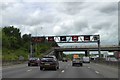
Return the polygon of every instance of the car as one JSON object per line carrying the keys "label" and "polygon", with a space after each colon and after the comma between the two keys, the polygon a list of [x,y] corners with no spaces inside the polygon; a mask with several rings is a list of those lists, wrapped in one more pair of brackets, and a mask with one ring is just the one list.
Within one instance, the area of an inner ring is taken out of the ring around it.
{"label": "car", "polygon": [[40,60],[40,59],[35,57],[31,57],[30,59],[29,57],[28,66],[39,66]]}
{"label": "car", "polygon": [[78,66],[83,66],[83,63],[82,58],[73,58],[72,62],[72,66],[75,66],[80,65]]}
{"label": "car", "polygon": [[68,61],[67,58],[63,58],[62,61],[63,62],[67,62]]}
{"label": "car", "polygon": [[45,56],[47,57],[43,57],[40,61],[40,70],[51,69],[55,69],[55,70],[59,69],[59,62],[55,56]]}
{"label": "car", "polygon": [[90,63],[90,57],[83,57],[83,63]]}

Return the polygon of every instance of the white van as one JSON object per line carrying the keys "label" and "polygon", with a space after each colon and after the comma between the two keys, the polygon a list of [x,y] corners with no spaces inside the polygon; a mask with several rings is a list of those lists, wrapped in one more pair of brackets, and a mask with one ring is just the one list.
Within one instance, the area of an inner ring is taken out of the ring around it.
{"label": "white van", "polygon": [[83,57],[83,63],[90,63],[90,57]]}

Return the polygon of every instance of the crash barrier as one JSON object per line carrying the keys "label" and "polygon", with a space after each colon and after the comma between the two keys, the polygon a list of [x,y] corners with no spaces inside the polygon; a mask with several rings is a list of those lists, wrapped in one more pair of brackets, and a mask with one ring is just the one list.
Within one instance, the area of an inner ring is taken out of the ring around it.
{"label": "crash barrier", "polygon": [[119,66],[120,68],[120,61],[111,61],[99,60],[95,60],[91,62],[102,64],[110,66],[118,67]]}
{"label": "crash barrier", "polygon": [[20,64],[27,62],[26,60],[2,60],[2,66],[7,66],[11,65]]}

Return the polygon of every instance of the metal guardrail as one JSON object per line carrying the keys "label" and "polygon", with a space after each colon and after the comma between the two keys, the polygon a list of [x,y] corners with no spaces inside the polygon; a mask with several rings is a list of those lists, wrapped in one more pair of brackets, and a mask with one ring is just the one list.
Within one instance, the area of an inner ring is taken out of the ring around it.
{"label": "metal guardrail", "polygon": [[2,60],[2,66],[7,66],[11,65],[20,64],[27,62],[27,60]]}
{"label": "metal guardrail", "polygon": [[92,62],[100,64],[103,64],[109,66],[115,66],[116,67],[120,66],[119,62],[120,64],[120,61],[111,61],[99,60],[94,60],[96,61],[92,61]]}
{"label": "metal guardrail", "polygon": [[[60,48],[97,48],[99,46],[91,45],[87,45],[83,46],[60,46]],[[120,46],[116,45],[101,45],[100,47],[106,48],[107,46],[107,48],[112,47],[116,47],[120,48]]]}

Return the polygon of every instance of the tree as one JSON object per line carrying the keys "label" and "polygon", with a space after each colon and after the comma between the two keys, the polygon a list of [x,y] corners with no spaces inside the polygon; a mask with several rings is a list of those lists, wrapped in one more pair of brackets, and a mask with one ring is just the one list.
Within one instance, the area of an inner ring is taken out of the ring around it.
{"label": "tree", "polygon": [[23,46],[29,53],[30,49],[29,51],[30,46],[31,36],[31,34],[25,34],[22,36],[22,40]]}
{"label": "tree", "polygon": [[[26,57],[24,58],[27,59],[30,52],[31,38],[31,34],[26,34],[22,35],[22,36],[21,38],[21,33],[19,28],[14,28],[14,26],[5,26],[7,27],[3,27],[2,30],[2,54],[3,52],[2,59],[5,60],[14,60],[12,59],[17,60],[19,57],[20,56]],[[43,55],[44,55],[44,53],[48,50],[52,48],[50,47],[56,47],[59,45],[55,42],[51,43],[47,42],[47,38],[44,43],[38,43],[37,45],[33,44],[33,50],[36,56],[37,57]],[[0,37],[1,39],[1,35]]]}
{"label": "tree", "polygon": [[10,49],[16,49],[20,48],[21,44],[21,33],[19,29],[17,28],[12,27],[14,26],[7,26],[9,27],[4,27],[2,30],[2,34],[3,48],[6,47],[8,47]]}

